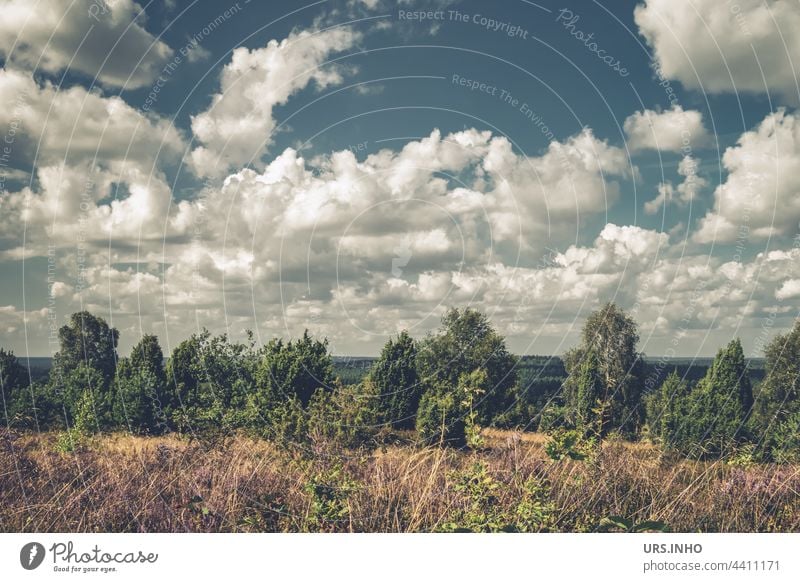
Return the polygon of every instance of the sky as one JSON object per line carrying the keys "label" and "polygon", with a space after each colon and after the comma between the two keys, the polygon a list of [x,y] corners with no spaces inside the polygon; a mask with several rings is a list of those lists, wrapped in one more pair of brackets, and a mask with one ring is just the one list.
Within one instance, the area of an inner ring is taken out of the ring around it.
{"label": "sky", "polygon": [[146,333],[158,334],[165,353],[200,328],[238,338],[251,329],[259,342],[311,333],[326,337],[336,355],[375,355],[389,337],[406,328],[417,338],[433,331],[448,307],[473,307],[485,312],[516,354],[560,354],[576,343],[585,316],[609,300],[618,303],[640,323],[640,347],[650,358],[709,356],[738,335],[749,357],[761,357],[765,343],[793,325],[800,297],[800,88],[800,4],[795,0],[498,1],[388,0],[252,1],[0,0],[0,345],[22,356],[49,356],[58,349],[57,330],[74,311],[89,310],[119,329],[123,355]]}

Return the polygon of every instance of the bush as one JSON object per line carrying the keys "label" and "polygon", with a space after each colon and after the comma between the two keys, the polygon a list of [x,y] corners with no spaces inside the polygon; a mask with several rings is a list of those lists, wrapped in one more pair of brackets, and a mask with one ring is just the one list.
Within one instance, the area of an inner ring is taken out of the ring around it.
{"label": "bush", "polygon": [[704,458],[720,458],[734,453],[747,439],[745,427],[753,402],[752,390],[747,372],[747,366],[740,341],[736,339],[719,351],[706,375],[690,393],[685,407],[679,414],[671,444],[686,455]]}
{"label": "bush", "polygon": [[466,435],[465,412],[462,402],[455,390],[444,384],[438,384],[426,391],[422,398],[417,415],[417,427],[418,437],[423,444],[432,445],[444,445],[458,447],[466,447]]}
{"label": "bush", "polygon": [[407,332],[403,331],[396,339],[390,339],[385,345],[378,360],[374,363],[368,375],[368,380],[377,392],[382,421],[395,428],[408,429],[414,426],[416,413],[422,393],[422,386],[417,371],[417,353],[416,344]]}
{"label": "bush", "polygon": [[[442,526],[441,531],[490,533],[495,532],[535,532],[546,531],[554,525],[554,509],[548,498],[548,489],[532,475],[522,484],[520,492],[513,492],[508,484],[498,480],[491,474],[485,462],[476,462],[467,469],[450,475],[455,481],[454,489],[463,496],[464,503],[456,509],[452,518]],[[506,497],[516,496],[516,504],[508,504]]]}
{"label": "bush", "polygon": [[516,357],[508,352],[504,339],[491,325],[486,315],[469,308],[463,310],[452,308],[443,316],[441,329],[436,335],[429,337],[420,344],[418,354],[420,374],[428,392],[433,385],[457,386],[462,376],[483,368],[487,376],[487,390],[474,405],[479,425],[488,426],[497,417],[509,410],[513,404],[513,388],[516,383]]}
{"label": "bush", "polygon": [[314,394],[308,408],[308,435],[313,441],[328,442],[347,448],[355,448],[373,446],[378,429],[377,394],[368,379],[364,384],[343,386],[338,383],[333,391],[319,390]]}
{"label": "bush", "polygon": [[545,445],[545,451],[549,458],[555,461],[559,461],[566,458],[574,460],[585,460],[593,455],[597,448],[597,440],[593,437],[586,437],[583,432],[579,430],[558,428],[550,434],[550,438]]}

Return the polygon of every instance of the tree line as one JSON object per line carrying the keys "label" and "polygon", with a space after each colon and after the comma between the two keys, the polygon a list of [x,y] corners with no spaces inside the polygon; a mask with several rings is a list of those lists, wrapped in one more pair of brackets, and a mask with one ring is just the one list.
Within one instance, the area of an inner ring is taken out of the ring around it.
{"label": "tree line", "polygon": [[447,310],[437,331],[417,341],[404,331],[389,340],[361,382],[345,385],[336,375],[326,339],[315,339],[307,332],[295,340],[274,339],[258,347],[251,333],[243,343],[204,330],[179,343],[166,361],[156,336],[144,335],[126,358],[117,355],[119,332],[89,312],[75,313],[59,331],[60,346],[47,379],[33,382],[13,353],[0,349],[0,381],[6,425],[19,429],[64,430],[75,437],[114,429],[152,436],[174,431],[207,439],[245,430],[281,443],[306,444],[323,440],[349,447],[369,446],[398,435],[413,434],[422,444],[480,447],[482,426],[547,429],[568,442],[597,443],[615,434],[627,439],[647,438],[690,458],[724,458],[746,451],[755,460],[786,462],[800,461],[800,321],[786,334],[777,336],[765,349],[765,378],[754,390],[739,338],[720,349],[706,375],[695,382],[648,366],[637,347],[639,337],[636,322],[614,303],[608,303],[587,317],[579,344],[562,357],[567,376],[545,399],[518,380],[518,361],[484,314],[471,308]]}

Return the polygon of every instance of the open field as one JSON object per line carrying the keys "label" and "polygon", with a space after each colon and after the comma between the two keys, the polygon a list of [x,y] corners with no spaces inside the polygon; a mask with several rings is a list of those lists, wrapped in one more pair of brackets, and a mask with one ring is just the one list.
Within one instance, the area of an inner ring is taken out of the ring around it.
{"label": "open field", "polygon": [[484,431],[486,446],[479,452],[397,445],[356,453],[333,450],[323,444],[302,450],[285,450],[262,440],[239,436],[209,445],[172,436],[146,438],[115,434],[91,437],[72,452],[59,452],[60,433],[26,434],[0,432],[0,531],[86,532],[115,531],[178,532],[283,531],[391,532],[434,531],[597,531],[604,517],[621,516],[636,524],[651,520],[665,523],[671,531],[800,531],[800,467],[789,465],[734,466],[718,462],[705,463],[672,459],[649,444],[609,441],[590,459],[553,461],[545,453],[546,435]]}

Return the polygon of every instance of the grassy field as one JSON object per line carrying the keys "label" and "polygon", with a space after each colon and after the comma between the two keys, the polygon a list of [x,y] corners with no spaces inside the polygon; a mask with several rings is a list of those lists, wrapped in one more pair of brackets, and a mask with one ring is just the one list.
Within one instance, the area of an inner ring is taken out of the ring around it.
{"label": "grassy field", "polygon": [[285,450],[262,440],[239,436],[211,445],[174,436],[144,438],[124,435],[95,436],[66,453],[62,435],[0,433],[0,527],[1,531],[76,532],[136,532],[325,531],[348,532],[511,531],[598,531],[606,518],[619,515],[634,525],[649,521],[663,522],[671,531],[800,531],[800,473],[797,466],[758,465],[744,466],[675,460],[644,443],[608,442],[589,459],[552,461],[545,453],[545,435],[484,431],[486,447],[477,452],[395,445],[357,454],[334,450],[322,444],[303,450]]}

